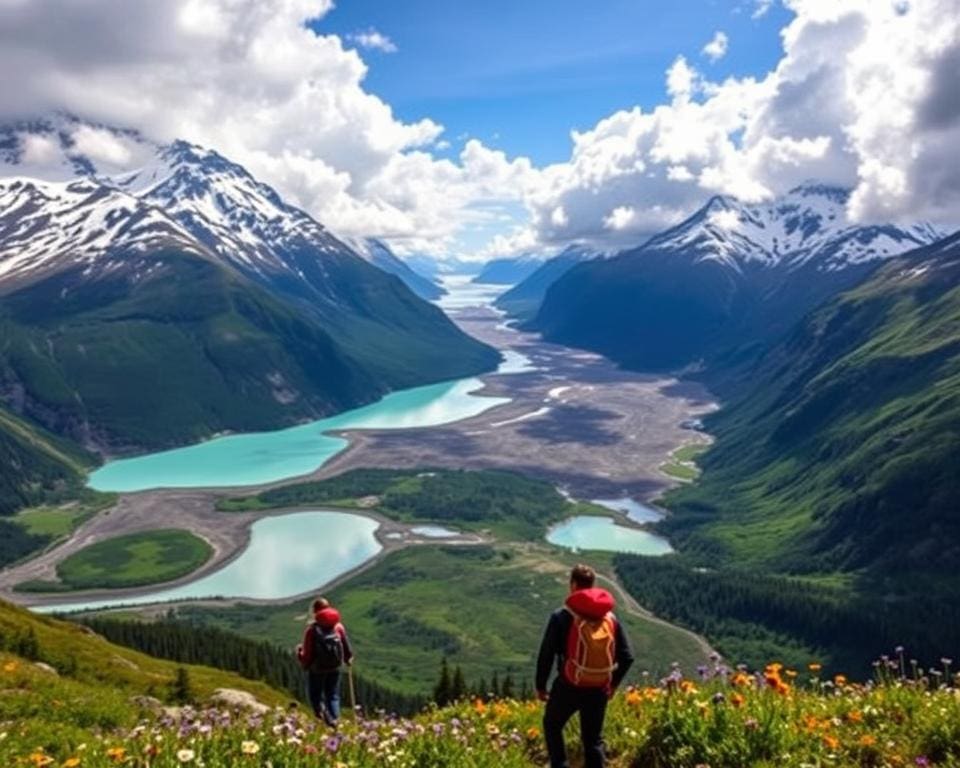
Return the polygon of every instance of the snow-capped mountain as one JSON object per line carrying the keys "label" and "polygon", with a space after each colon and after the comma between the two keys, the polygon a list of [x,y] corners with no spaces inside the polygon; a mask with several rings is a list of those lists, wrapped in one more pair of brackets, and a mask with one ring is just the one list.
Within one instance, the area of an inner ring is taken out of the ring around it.
{"label": "snow-capped mountain", "polygon": [[122,259],[110,259],[108,253],[154,250],[170,246],[199,254],[204,252],[191,233],[159,209],[131,195],[88,178],[67,182],[44,181],[20,177],[0,179],[0,280],[37,280],[57,268],[81,264],[89,268],[96,261],[105,272],[122,266]]}
{"label": "snow-capped mountain", "polygon": [[716,196],[686,221],[654,237],[643,246],[643,250],[672,251],[697,261],[715,261],[738,269],[747,264],[795,268],[813,262],[819,270],[830,271],[889,257],[942,238],[946,234],[927,222],[908,225],[860,225],[849,221],[846,211],[850,191],[840,188],[808,183],[793,189],[785,195],[769,203],[745,204],[729,196]]}
{"label": "snow-capped mountain", "polygon": [[637,247],[608,259],[594,260],[563,275],[550,287],[531,326],[553,341],[593,349],[634,367],[649,369],[673,369],[723,359],[741,364],[755,356],[766,341],[786,332],[804,314],[832,296],[857,284],[884,260],[939,240],[945,234],[929,224],[863,226],[849,221],[845,210],[848,194],[845,190],[814,184],[802,186],[769,203],[749,205],[728,197],[715,197],[688,219]]}
{"label": "snow-capped mountain", "polygon": [[445,290],[434,281],[420,274],[410,267],[404,260],[397,256],[385,242],[377,238],[364,238],[360,239],[346,238],[345,242],[352,247],[355,252],[372,264],[382,270],[398,277],[415,293],[423,299],[431,301],[438,299],[445,294]]}
{"label": "snow-capped mountain", "polygon": [[[272,188],[258,181],[241,166],[212,151],[179,140],[167,145],[153,143],[133,133],[98,128],[100,138],[114,139],[138,166],[126,169],[79,154],[75,135],[90,128],[64,117],[56,121],[8,127],[0,133],[0,203],[0,277],[17,277],[20,281],[69,263],[86,262],[93,271],[119,266],[118,252],[146,251],[168,244],[217,258],[259,280],[284,285],[300,294],[319,293],[330,299],[337,298],[327,270],[329,263],[361,258],[305,212],[284,202]],[[44,163],[35,162],[38,142],[44,147]],[[42,229],[41,240],[33,235]]]}
{"label": "snow-capped mountain", "polygon": [[4,322],[4,344],[0,352],[0,402],[54,431],[112,451],[183,444],[221,430],[269,429],[373,400],[392,389],[457,378],[495,368],[499,353],[462,333],[437,307],[419,299],[400,281],[369,263],[308,214],[284,201],[276,191],[216,152],[181,141],[158,145],[135,133],[60,117],[0,127],[0,314]]}

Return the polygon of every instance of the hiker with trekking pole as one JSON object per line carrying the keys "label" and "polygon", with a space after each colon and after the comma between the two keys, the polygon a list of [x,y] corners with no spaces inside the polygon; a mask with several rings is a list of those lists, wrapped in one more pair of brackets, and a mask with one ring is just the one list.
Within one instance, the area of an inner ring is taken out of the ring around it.
{"label": "hiker with trekking pole", "polygon": [[[610,592],[594,587],[595,573],[591,567],[582,564],[574,566],[570,575],[569,593],[563,606],[551,615],[540,646],[536,672],[536,689],[539,700],[546,702],[543,727],[551,768],[568,768],[562,729],[574,713],[579,713],[585,768],[602,768],[605,759],[602,733],[607,703],[623,680],[634,660],[628,640],[621,624],[612,613],[615,602]],[[548,682],[556,659],[557,676],[548,691]]]}
{"label": "hiker with trekking pole", "polygon": [[308,699],[316,717],[323,720],[329,727],[335,727],[340,715],[341,668],[346,664],[351,710],[356,704],[352,672],[354,656],[345,627],[341,622],[339,613],[326,598],[320,597],[312,602],[313,621],[307,625],[302,643],[297,647],[297,659],[306,672],[306,688]]}

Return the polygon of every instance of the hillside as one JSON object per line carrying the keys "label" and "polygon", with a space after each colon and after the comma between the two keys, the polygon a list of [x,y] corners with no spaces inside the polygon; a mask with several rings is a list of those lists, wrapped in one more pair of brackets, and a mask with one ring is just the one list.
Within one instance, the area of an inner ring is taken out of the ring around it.
{"label": "hillside", "polygon": [[772,346],[752,374],[752,393],[710,418],[706,427],[717,437],[713,448],[700,459],[703,474],[697,483],[672,492],[667,499],[673,513],[662,524],[693,563],[815,578],[858,600],[866,616],[881,617],[886,626],[849,641],[865,655],[880,633],[920,634],[928,652],[948,654],[960,643],[960,578],[955,567],[960,557],[960,487],[955,464],[960,444],[960,234],[889,262],[861,285],[809,314],[782,343]]}
{"label": "hillside", "polygon": [[[194,441],[220,431],[276,428],[369,402],[390,390],[474,374],[495,367],[499,354],[458,330],[439,309],[418,298],[398,278],[370,265],[305,212],[285,203],[276,192],[221,155],[182,141],[160,146],[127,131],[113,134],[135,144],[141,162],[133,169],[98,168],[92,160],[78,155],[68,138],[77,121],[59,119],[0,127],[0,325],[0,401],[48,429],[106,454],[157,449]],[[28,138],[57,143],[57,152],[41,167],[31,165],[18,143]]]}
{"label": "hillside", "polygon": [[[509,698],[475,697],[405,718],[371,710],[359,718],[346,713],[334,734],[301,708],[286,708],[287,698],[264,685],[205,667],[177,666],[109,643],[81,627],[44,619],[0,603],[0,625],[4,650],[0,650],[0,761],[4,765],[103,768],[119,764],[142,766],[204,765],[213,768],[250,764],[299,768],[390,765],[443,768],[530,768],[544,763],[541,704]],[[845,768],[868,765],[955,765],[960,755],[960,705],[948,661],[928,677],[907,665],[902,652],[879,667],[875,686],[865,687],[841,677],[822,678],[817,664],[794,670],[775,662],[752,674],[717,661],[688,676],[678,666],[667,678],[617,693],[608,710],[605,740],[611,768],[711,765],[715,768],[827,763]],[[228,704],[237,698],[209,700],[218,687],[254,694],[253,710]],[[574,728],[566,736],[574,766],[581,759]]]}
{"label": "hillside", "polygon": [[859,283],[884,259],[936,240],[941,234],[930,225],[892,226],[859,226],[846,220],[847,191],[814,185],[796,188],[780,199],[751,207],[729,197],[716,197],[687,220],[649,240],[646,244],[610,259],[587,262],[568,271],[548,289],[538,314],[528,325],[551,341],[594,350],[636,370],[668,370],[715,364],[722,359],[723,367],[754,359],[757,349],[784,333],[807,312],[834,295]]}
{"label": "hillside", "polygon": [[549,287],[576,265],[596,257],[597,253],[578,245],[574,245],[565,249],[560,253],[544,262],[533,273],[498,297],[494,304],[512,317],[522,321],[532,319],[537,314]]}
{"label": "hillside", "polygon": [[516,257],[508,257],[492,259],[485,264],[479,274],[471,282],[487,284],[514,285],[521,282],[535,272],[542,264],[543,260],[532,255],[526,254]]}
{"label": "hillside", "polygon": [[29,531],[22,526],[3,518],[24,507],[70,496],[82,486],[86,470],[94,464],[94,458],[70,443],[47,433],[0,407],[0,466],[4,467],[0,475],[0,566],[17,560],[47,544],[50,540],[47,536]]}
{"label": "hillside", "polygon": [[421,298],[430,301],[437,300],[447,292],[437,282],[413,270],[408,264],[395,254],[385,242],[376,238],[367,238],[345,241],[363,258],[381,270],[400,278],[408,288]]}

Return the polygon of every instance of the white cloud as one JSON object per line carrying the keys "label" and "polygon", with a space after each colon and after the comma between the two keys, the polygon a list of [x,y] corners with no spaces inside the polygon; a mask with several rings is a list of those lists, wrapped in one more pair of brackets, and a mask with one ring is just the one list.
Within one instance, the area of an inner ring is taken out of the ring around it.
{"label": "white cloud", "polygon": [[[950,226],[960,221],[960,86],[960,19],[955,0],[844,0],[783,0],[793,17],[782,31],[783,54],[772,71],[711,82],[684,56],[676,56],[665,74],[665,99],[651,108],[627,107],[572,135],[568,160],[540,168],[463,136],[460,154],[450,154],[441,125],[429,118],[403,122],[386,102],[363,88],[367,68],[359,52],[334,35],[315,34],[305,23],[330,11],[332,0],[156,0],[146,3],[112,0],[7,2],[0,2],[0,72],[17,87],[0,89],[0,117],[29,117],[55,108],[108,124],[133,127],[158,140],[180,137],[214,148],[245,166],[333,229],[348,235],[384,235],[400,250],[445,250],[465,229],[491,231],[491,241],[479,253],[558,248],[575,241],[605,249],[634,245],[645,236],[681,220],[716,192],[753,201],[768,198],[810,178],[852,187],[850,214],[862,220],[930,218]],[[137,162],[123,136],[93,132],[73,139],[105,163]],[[502,221],[504,201],[524,206],[530,219],[509,227]],[[773,0],[752,0],[755,16],[768,12]],[[41,165],[46,149],[38,145],[23,148]]]}
{"label": "white cloud", "polygon": [[606,228],[619,231],[626,229],[632,224],[636,217],[636,210],[629,206],[619,206],[612,210],[604,220],[604,225]]}
{"label": "white cloud", "polygon": [[[428,118],[408,122],[398,119],[387,102],[363,89],[367,68],[359,53],[334,35],[315,34],[306,24],[330,11],[332,0],[153,0],[143,3],[126,0],[88,0],[82,3],[34,0],[21,3],[0,2],[0,70],[14,87],[0,89],[0,119],[31,117],[59,109],[93,122],[133,128],[158,141],[182,138],[213,148],[241,164],[338,233],[389,236],[399,248],[440,250],[448,246],[469,217],[473,202],[490,198],[517,199],[529,185],[530,166],[470,142],[456,160],[436,159],[429,149],[442,139],[443,126]],[[126,156],[124,142],[111,134],[94,132],[74,137],[83,150],[113,164],[137,160]]]}
{"label": "white cloud", "polygon": [[702,49],[702,53],[709,58],[712,63],[718,61],[726,55],[729,44],[728,36],[722,31],[717,31],[714,36]]}
{"label": "white cloud", "polygon": [[[810,179],[853,188],[849,212],[855,220],[876,221],[929,219],[954,228],[960,221],[960,169],[955,148],[960,145],[960,21],[955,0],[928,0],[907,5],[886,0],[785,0],[794,17],[782,32],[784,53],[774,69],[757,77],[733,78],[711,83],[684,56],[677,57],[666,73],[665,83],[669,101],[647,110],[636,107],[615,112],[584,132],[574,132],[570,160],[542,169],[538,189],[526,199],[540,242],[558,245],[579,240],[603,248],[625,247],[684,218],[714,193],[731,194],[749,201],[768,199]],[[555,221],[549,213],[560,207],[566,212],[566,222]]]}
{"label": "white cloud", "polygon": [[25,165],[48,165],[60,156],[60,144],[52,138],[39,134],[28,134],[21,139],[22,161]]}
{"label": "white cloud", "polygon": [[79,154],[96,162],[116,166],[123,166],[131,161],[134,155],[130,147],[126,145],[122,138],[107,130],[96,128],[86,125],[81,125],[71,135],[74,150]]}
{"label": "white cloud", "polygon": [[387,53],[393,53],[398,51],[396,44],[387,36],[372,28],[362,32],[354,33],[348,36],[349,40],[362,48],[376,50]]}
{"label": "white cloud", "polygon": [[754,9],[752,13],[752,18],[757,19],[766,15],[772,7],[774,3],[774,0],[754,0]]}

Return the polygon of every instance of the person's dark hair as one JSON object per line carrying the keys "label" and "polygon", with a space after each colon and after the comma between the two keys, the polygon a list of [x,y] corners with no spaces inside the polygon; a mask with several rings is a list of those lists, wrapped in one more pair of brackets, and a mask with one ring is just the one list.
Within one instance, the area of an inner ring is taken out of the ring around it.
{"label": "person's dark hair", "polygon": [[570,575],[570,581],[577,589],[586,589],[594,586],[596,575],[594,570],[589,566],[585,564],[577,564],[572,569]]}
{"label": "person's dark hair", "polygon": [[330,601],[323,597],[318,597],[313,601],[312,605],[312,609],[314,613],[315,613],[329,607],[330,605]]}

